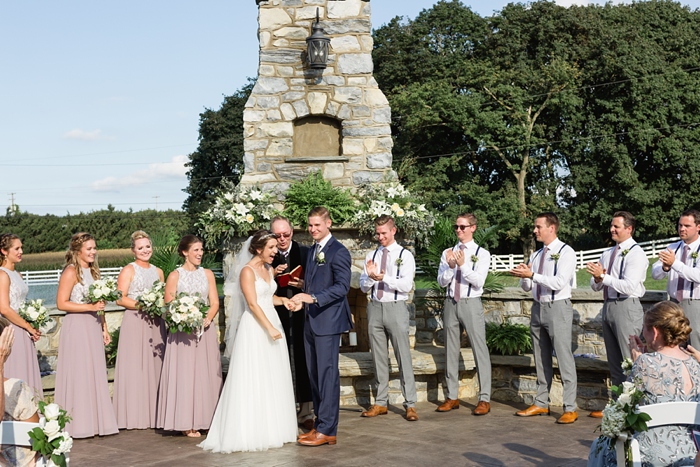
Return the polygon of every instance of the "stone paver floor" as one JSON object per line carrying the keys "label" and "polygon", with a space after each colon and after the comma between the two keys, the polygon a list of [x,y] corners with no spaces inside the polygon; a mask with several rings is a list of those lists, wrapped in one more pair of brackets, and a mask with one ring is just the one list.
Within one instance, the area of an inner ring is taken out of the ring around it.
{"label": "stone paver floor", "polygon": [[122,431],[119,435],[75,441],[71,456],[71,466],[305,466],[436,466],[585,466],[590,445],[597,435],[598,420],[587,417],[588,412],[579,412],[580,419],[572,425],[556,425],[555,420],[561,413],[561,407],[553,407],[552,416],[521,418],[513,414],[525,405],[493,402],[491,414],[480,417],[471,416],[471,410],[477,401],[461,401],[461,408],[447,413],[435,413],[436,403],[418,403],[419,422],[406,422],[402,407],[390,407],[389,414],[371,419],[360,418],[359,409],[341,409],[337,445],[312,448],[291,444],[265,452],[222,454],[206,453],[196,446],[198,440],[151,430]]}

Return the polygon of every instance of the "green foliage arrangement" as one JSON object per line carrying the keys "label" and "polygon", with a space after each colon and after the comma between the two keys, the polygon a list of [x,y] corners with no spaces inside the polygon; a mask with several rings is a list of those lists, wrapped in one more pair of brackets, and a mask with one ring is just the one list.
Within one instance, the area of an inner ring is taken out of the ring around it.
{"label": "green foliage arrangement", "polygon": [[532,342],[529,327],[521,324],[513,324],[505,322],[500,324],[490,323],[486,323],[486,342],[490,353],[504,355],[519,355],[532,350]]}
{"label": "green foliage arrangement", "polygon": [[207,244],[211,246],[219,244],[222,239],[247,235],[252,231],[269,227],[269,222],[277,212],[274,205],[275,199],[271,192],[265,192],[257,187],[243,187],[239,185],[234,185],[230,180],[224,180],[221,185],[216,195],[214,203],[200,218],[198,225]]}
{"label": "green foliage arrangement", "polygon": [[291,184],[286,194],[283,213],[296,226],[306,226],[308,221],[307,217],[310,210],[317,206],[325,206],[329,211],[334,225],[339,226],[350,223],[355,215],[357,210],[353,197],[348,190],[333,187],[329,181],[325,181],[321,173],[315,172],[298,182]]}
{"label": "green foliage arrangement", "polygon": [[106,363],[108,367],[112,367],[116,364],[117,354],[120,332],[120,328],[118,328],[111,332],[110,333],[111,341],[105,348],[105,353]]}
{"label": "green foliage arrangement", "polygon": [[360,232],[370,235],[374,235],[374,219],[382,215],[390,215],[394,218],[398,231],[408,238],[415,238],[417,245],[425,246],[430,243],[435,219],[432,213],[428,210],[418,197],[413,195],[398,182],[394,181],[386,181],[382,183],[368,183],[361,186],[356,195],[360,205],[356,215],[351,223],[358,228]]}

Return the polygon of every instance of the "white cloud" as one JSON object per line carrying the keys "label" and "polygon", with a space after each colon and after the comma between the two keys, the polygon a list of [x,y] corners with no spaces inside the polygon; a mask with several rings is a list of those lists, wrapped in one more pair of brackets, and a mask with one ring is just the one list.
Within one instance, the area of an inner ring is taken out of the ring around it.
{"label": "white cloud", "polygon": [[185,179],[187,170],[185,164],[188,160],[187,155],[179,155],[172,158],[170,162],[150,164],[148,168],[136,171],[129,175],[121,177],[107,177],[96,181],[91,184],[91,188],[95,191],[100,192],[119,192],[124,189],[144,185],[158,180],[171,179]]}
{"label": "white cloud", "polygon": [[108,140],[114,140],[114,137],[108,136],[103,135],[101,129],[96,129],[91,131],[87,131],[77,128],[72,130],[71,130],[64,134],[62,138],[68,139],[72,139],[91,142],[93,141]]}

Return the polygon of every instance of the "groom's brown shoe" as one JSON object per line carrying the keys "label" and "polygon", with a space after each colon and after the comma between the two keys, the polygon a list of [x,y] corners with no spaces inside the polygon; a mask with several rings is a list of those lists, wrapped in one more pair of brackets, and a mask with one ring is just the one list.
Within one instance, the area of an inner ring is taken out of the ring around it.
{"label": "groom's brown shoe", "polygon": [[305,446],[320,446],[325,444],[334,445],[336,444],[336,436],[328,436],[321,433],[317,431],[314,431],[314,436],[298,439],[298,443]]}
{"label": "groom's brown shoe", "polygon": [[490,411],[490,403],[485,401],[479,401],[477,405],[473,411],[473,415],[479,416],[488,414]]}
{"label": "groom's brown shoe", "polygon": [[459,404],[459,400],[453,400],[448,398],[448,399],[435,410],[438,412],[447,412],[454,409],[459,409],[460,405]]}
{"label": "groom's brown shoe", "polygon": [[297,438],[298,440],[311,437],[315,435],[316,431],[317,430],[313,429],[312,430],[306,433],[301,434],[297,436]]}
{"label": "groom's brown shoe", "polygon": [[589,417],[596,418],[603,418],[603,412],[601,411],[592,411],[591,413],[590,411]]}
{"label": "groom's brown shoe", "polygon": [[549,408],[544,408],[534,405],[532,405],[526,409],[516,412],[516,415],[524,417],[539,415],[549,415],[550,413]]}
{"label": "groom's brown shoe", "polygon": [[387,407],[377,405],[373,405],[369,410],[365,411],[362,412],[361,416],[364,417],[374,417],[380,415],[384,415],[388,413],[388,411]]}
{"label": "groom's brown shoe", "polygon": [[411,421],[417,421],[419,418],[414,407],[408,407],[406,410],[406,420]]}
{"label": "groom's brown shoe", "polygon": [[578,416],[577,412],[573,411],[566,411],[568,412],[564,412],[560,418],[556,420],[556,423],[561,424],[569,424],[573,423],[577,420]]}

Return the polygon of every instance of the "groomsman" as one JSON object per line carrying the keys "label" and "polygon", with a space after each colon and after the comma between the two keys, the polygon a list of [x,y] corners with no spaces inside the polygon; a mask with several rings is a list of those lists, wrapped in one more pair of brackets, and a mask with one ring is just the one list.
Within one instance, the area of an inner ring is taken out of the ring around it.
{"label": "groomsman", "polygon": [[572,338],[573,309],[571,301],[571,291],[575,273],[576,257],[573,249],[557,238],[559,218],[552,211],[538,214],[534,226],[534,233],[537,241],[543,243],[543,248],[532,254],[527,264],[521,264],[509,272],[520,279],[520,284],[524,291],[532,291],[533,301],[530,326],[537,377],[537,393],[533,405],[516,413],[517,416],[549,415],[549,394],[551,389],[553,376],[552,351],[556,352],[558,364],[563,386],[564,413],[556,422],[560,424],[569,424],[575,422],[578,417],[576,410],[577,381],[576,368],[571,346]]}
{"label": "groomsman", "polygon": [[[643,309],[639,299],[645,294],[644,282],[649,263],[645,253],[632,237],[636,223],[635,217],[630,213],[623,210],[613,213],[610,229],[612,240],[616,242],[615,246],[603,252],[598,262],[591,262],[586,265],[586,269],[592,276],[590,283],[592,289],[596,291],[603,290],[605,300],[602,311],[603,334],[611,377],[613,386],[621,384],[625,379],[621,366],[623,359],[631,356],[628,343],[630,335],[639,336],[643,325]],[[593,416],[599,416],[595,412]]]}
{"label": "groomsman", "polygon": [[314,429],[298,438],[298,443],[306,446],[335,445],[339,414],[340,385],[339,372],[339,355],[340,335],[352,327],[352,318],[347,296],[350,288],[351,274],[351,257],[348,249],[331,235],[330,230],[332,223],[328,209],[319,206],[312,209],[308,216],[308,231],[314,240],[314,244],[307,257],[304,285],[304,292],[293,296],[294,303],[305,303],[305,330],[304,336],[307,366],[312,389],[313,404],[316,417]]}
{"label": "groomsman", "polygon": [[415,261],[412,253],[401,246],[395,240],[396,228],[394,220],[390,215],[383,215],[374,220],[376,237],[381,246],[374,251],[367,254],[363,271],[360,278],[360,288],[365,293],[371,291],[371,298],[367,308],[368,329],[377,384],[377,393],[375,403],[370,409],[362,413],[363,418],[387,414],[389,379],[388,335],[391,341],[399,367],[400,378],[407,421],[418,421],[415,405],[417,397],[409,341],[409,311],[405,303],[412,288],[415,272]]}
{"label": "groomsman", "polygon": [[[293,373],[296,401],[299,405],[298,420],[299,424],[308,430],[313,429],[313,417],[311,388],[308,376],[304,344],[304,313],[294,313],[284,306],[275,307],[280,318],[290,350],[290,361]],[[278,244],[278,253],[273,262],[276,278],[281,274],[288,273],[298,266],[305,268],[308,251],[308,247],[302,246],[293,240],[293,227],[287,218],[280,216],[276,216],[271,220],[270,229],[277,236]],[[282,297],[292,298],[295,294],[303,292],[303,279],[289,281],[288,286],[278,286],[275,295]]]}
{"label": "groomsman", "polygon": [[448,288],[444,307],[443,318],[446,358],[445,356],[447,395],[446,401],[437,408],[437,412],[445,412],[459,408],[458,392],[459,388],[460,322],[466,330],[470,341],[477,370],[480,389],[479,394],[479,401],[472,415],[486,415],[490,410],[491,380],[491,365],[489,352],[486,344],[484,311],[481,301],[483,287],[490,266],[490,253],[473,241],[473,235],[477,227],[476,217],[470,213],[462,213],[457,216],[454,228],[459,241],[456,246],[443,252],[441,257],[437,279],[440,286]]}
{"label": "groomsman", "polygon": [[659,280],[668,277],[667,290],[671,300],[680,304],[689,320],[692,330],[690,337],[690,342],[693,347],[700,348],[700,291],[698,286],[700,282],[700,262],[698,258],[700,251],[700,211],[693,209],[683,211],[678,222],[678,234],[681,240],[670,245],[659,253],[660,260],[652,266],[652,278]]}

